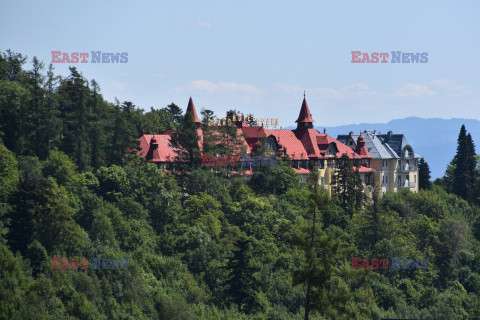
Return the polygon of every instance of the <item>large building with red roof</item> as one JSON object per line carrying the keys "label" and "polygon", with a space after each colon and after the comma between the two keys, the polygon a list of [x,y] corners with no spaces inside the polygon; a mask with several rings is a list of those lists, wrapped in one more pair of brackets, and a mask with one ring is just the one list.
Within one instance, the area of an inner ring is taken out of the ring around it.
{"label": "large building with red roof", "polygon": [[[339,166],[343,155],[348,156],[359,173],[365,186],[369,186],[372,174],[375,170],[370,167],[371,156],[365,145],[364,137],[360,134],[353,149],[330,136],[324,132],[320,133],[313,126],[314,121],[311,115],[307,102],[304,96],[297,121],[297,128],[293,130],[285,129],[269,129],[262,126],[253,126],[246,123],[244,118],[222,121],[236,126],[238,133],[243,145],[242,149],[243,154],[238,155],[237,169],[247,175],[252,173],[252,166],[255,166],[255,153],[261,141],[265,143],[267,154],[274,155],[280,155],[289,161],[296,172],[306,179],[311,170],[319,170],[319,183],[330,192],[335,190],[333,177]],[[155,163],[164,170],[175,170],[177,152],[172,143],[173,132],[167,132],[162,134],[144,134],[139,138],[140,148],[139,154],[149,162]],[[194,121],[198,126],[197,133],[200,138],[199,145],[201,152],[203,143],[203,126],[196,112],[193,100],[190,98],[186,112],[192,113]],[[210,162],[204,161],[203,165],[208,166]],[[372,188],[366,188],[368,194]],[[209,158],[210,154],[203,157]],[[266,162],[272,164],[271,160]]]}

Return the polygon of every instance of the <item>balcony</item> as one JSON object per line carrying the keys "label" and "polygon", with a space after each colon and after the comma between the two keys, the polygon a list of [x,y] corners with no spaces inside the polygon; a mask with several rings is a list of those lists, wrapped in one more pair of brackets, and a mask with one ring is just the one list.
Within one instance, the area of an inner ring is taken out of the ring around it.
{"label": "balcony", "polygon": [[398,171],[405,172],[411,172],[416,171],[415,166],[407,164],[406,164],[399,166],[399,167]]}
{"label": "balcony", "polygon": [[402,158],[406,159],[410,159],[414,158],[414,153],[412,152],[407,151],[409,150],[405,150],[403,154],[403,157]]}
{"label": "balcony", "polygon": [[409,181],[410,180],[407,180],[399,184],[398,185],[399,188],[415,188],[415,184],[414,183]]}

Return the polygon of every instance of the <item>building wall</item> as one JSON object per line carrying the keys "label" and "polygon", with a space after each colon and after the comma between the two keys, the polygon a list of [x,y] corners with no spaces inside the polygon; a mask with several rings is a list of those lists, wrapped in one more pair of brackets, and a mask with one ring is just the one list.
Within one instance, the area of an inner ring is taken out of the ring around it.
{"label": "building wall", "polygon": [[[419,192],[418,169],[418,159],[408,159],[409,165],[407,169],[405,166],[407,159],[371,159],[371,167],[376,170],[375,175],[375,179],[376,183],[379,188],[382,195],[387,192],[397,192],[403,189],[408,189],[413,192]],[[407,176],[409,181],[409,186],[405,187],[404,183]],[[401,177],[401,185],[399,185],[399,177]]]}

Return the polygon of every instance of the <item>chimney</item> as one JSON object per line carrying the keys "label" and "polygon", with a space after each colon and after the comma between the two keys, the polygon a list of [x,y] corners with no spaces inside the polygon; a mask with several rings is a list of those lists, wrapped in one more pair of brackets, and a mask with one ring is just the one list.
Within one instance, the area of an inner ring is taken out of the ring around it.
{"label": "chimney", "polygon": [[387,135],[387,139],[391,139],[393,131],[392,133],[392,131],[388,131]]}
{"label": "chimney", "polygon": [[150,142],[150,149],[153,150],[158,148],[158,144],[154,136],[153,136]]}

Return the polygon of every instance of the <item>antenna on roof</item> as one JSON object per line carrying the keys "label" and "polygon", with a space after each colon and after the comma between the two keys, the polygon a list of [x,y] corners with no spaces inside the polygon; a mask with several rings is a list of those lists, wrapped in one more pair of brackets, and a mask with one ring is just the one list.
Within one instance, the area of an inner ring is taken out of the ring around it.
{"label": "antenna on roof", "polygon": [[305,89],[304,92],[304,100],[305,98],[306,93],[305,95]]}

